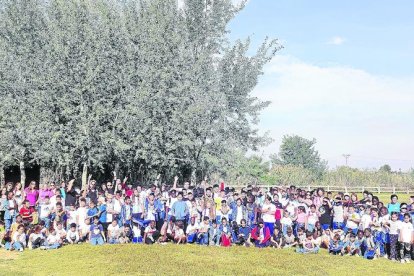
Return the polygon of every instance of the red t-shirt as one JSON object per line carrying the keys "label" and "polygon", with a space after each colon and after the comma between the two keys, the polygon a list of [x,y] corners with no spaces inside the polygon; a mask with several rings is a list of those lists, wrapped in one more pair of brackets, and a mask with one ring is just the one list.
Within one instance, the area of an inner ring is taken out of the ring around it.
{"label": "red t-shirt", "polygon": [[27,221],[32,221],[32,217],[27,218],[27,216],[30,216],[34,211],[32,207],[26,208],[24,205],[20,210],[19,212],[20,214],[23,218],[29,220]]}

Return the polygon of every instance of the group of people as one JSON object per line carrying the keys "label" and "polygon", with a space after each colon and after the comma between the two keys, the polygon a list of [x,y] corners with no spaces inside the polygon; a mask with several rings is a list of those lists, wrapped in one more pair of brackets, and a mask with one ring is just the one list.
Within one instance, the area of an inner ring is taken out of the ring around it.
{"label": "group of people", "polygon": [[414,195],[407,204],[399,202],[397,195],[391,195],[389,202],[381,202],[378,197],[365,190],[360,200],[356,194],[326,192],[321,188],[310,191],[293,186],[287,187],[273,187],[266,189],[250,185],[239,191],[222,184],[209,185],[205,180],[196,186],[186,182],[179,188],[177,176],[172,185],[159,184],[157,179],[149,188],[133,184],[126,178],[122,181],[115,176],[113,180],[99,185],[89,177],[87,189],[74,188],[74,181],[38,185],[33,181],[25,188],[19,183],[8,183],[1,188],[0,209],[0,245],[8,250],[41,249],[56,249],[67,244],[89,243],[94,245],[131,243],[162,244],[170,242],[178,244],[192,243],[207,246],[242,246],[284,248],[292,248],[299,253],[318,253],[321,248],[327,249],[331,254],[359,256],[368,259],[384,257],[393,261],[408,262],[413,259],[414,237],[413,223],[414,211]]}

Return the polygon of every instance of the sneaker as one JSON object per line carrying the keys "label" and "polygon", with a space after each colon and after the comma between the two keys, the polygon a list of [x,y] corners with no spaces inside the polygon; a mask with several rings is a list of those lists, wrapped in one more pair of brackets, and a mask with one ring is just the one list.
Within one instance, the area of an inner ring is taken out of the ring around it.
{"label": "sneaker", "polygon": [[408,258],[406,258],[405,261],[406,263],[410,263],[410,259]]}
{"label": "sneaker", "polygon": [[391,259],[392,262],[396,262],[396,259],[394,258]]}
{"label": "sneaker", "polygon": [[39,249],[41,250],[45,250],[46,248],[46,246],[40,246]]}
{"label": "sneaker", "polygon": [[25,249],[21,248],[19,250],[20,252],[24,252],[22,251]]}
{"label": "sneaker", "polygon": [[386,254],[382,257],[387,258],[388,258],[388,255]]}
{"label": "sneaker", "polygon": [[403,259],[401,259],[401,263],[405,263],[405,260]]}

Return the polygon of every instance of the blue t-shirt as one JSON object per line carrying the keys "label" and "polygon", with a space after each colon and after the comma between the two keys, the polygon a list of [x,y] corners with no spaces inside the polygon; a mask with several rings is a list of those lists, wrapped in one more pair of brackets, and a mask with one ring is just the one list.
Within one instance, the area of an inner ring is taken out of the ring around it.
{"label": "blue t-shirt", "polygon": [[103,232],[103,228],[101,224],[95,225],[97,224],[92,224],[90,227],[91,238],[94,238],[101,237],[101,233]]}
{"label": "blue t-shirt", "polygon": [[104,204],[102,205],[100,205],[99,210],[100,213],[99,220],[101,223],[106,223],[107,221],[107,216],[106,205]]}
{"label": "blue t-shirt", "polygon": [[391,213],[391,212],[395,212],[399,213],[400,211],[400,203],[398,202],[394,204],[393,203],[389,203],[387,207],[388,208],[388,212]]}
{"label": "blue t-shirt", "polygon": [[172,213],[178,221],[179,220],[185,219],[185,218],[187,214],[187,204],[185,201],[179,200],[174,203],[172,207],[173,212]]}

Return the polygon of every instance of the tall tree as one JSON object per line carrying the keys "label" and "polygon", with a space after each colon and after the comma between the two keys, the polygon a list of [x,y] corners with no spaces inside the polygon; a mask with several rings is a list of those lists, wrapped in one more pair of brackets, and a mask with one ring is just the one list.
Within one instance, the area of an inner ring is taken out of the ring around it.
{"label": "tall tree", "polygon": [[280,165],[289,165],[300,166],[311,171],[319,177],[323,175],[322,174],[326,169],[326,162],[320,158],[319,152],[315,149],[316,139],[309,140],[305,138],[301,137],[297,135],[285,135],[283,138],[282,143],[280,147],[278,155],[272,157],[272,163]]}

